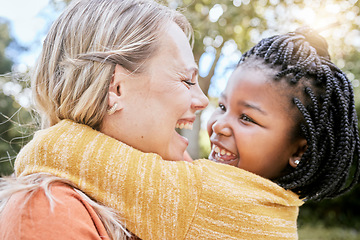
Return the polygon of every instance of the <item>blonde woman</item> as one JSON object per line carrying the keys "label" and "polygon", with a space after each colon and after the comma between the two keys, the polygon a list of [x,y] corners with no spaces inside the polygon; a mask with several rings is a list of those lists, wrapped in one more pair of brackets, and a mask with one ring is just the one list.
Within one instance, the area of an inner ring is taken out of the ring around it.
{"label": "blonde woman", "polygon": [[17,158],[15,168],[17,179],[2,180],[0,196],[0,239],[122,239],[129,238],[127,230],[142,239],[263,239],[297,239],[296,218],[301,201],[296,194],[285,190],[270,181],[260,180],[255,175],[233,167],[202,160],[193,163],[182,161],[188,142],[174,130],[177,126],[190,128],[195,118],[195,112],[204,108],[208,103],[197,82],[197,68],[189,42],[192,31],[188,21],[180,14],[152,1],[140,0],[80,0],[72,3],[53,25],[46,39],[32,82],[36,106],[42,117],[43,130],[38,131],[31,142],[22,149]]}

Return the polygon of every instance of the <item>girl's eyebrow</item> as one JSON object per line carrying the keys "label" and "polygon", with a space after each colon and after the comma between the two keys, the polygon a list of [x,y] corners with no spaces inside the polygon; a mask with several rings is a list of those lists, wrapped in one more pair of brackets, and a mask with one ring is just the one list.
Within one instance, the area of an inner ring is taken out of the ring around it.
{"label": "girl's eyebrow", "polygon": [[227,98],[227,97],[224,92],[221,92],[220,97],[221,99],[222,97],[225,101]]}
{"label": "girl's eyebrow", "polygon": [[258,106],[257,106],[254,104],[249,103],[245,101],[239,100],[237,103],[237,105],[239,105],[243,106],[247,108],[253,109],[259,112],[264,115],[267,115],[267,112],[266,112]]}
{"label": "girl's eyebrow", "polygon": [[[247,108],[253,109],[259,112],[264,115],[267,115],[267,112],[266,112],[262,109],[254,104],[252,104],[242,100],[239,100],[237,103],[237,105],[239,105],[243,106]],[[227,97],[225,93],[223,91],[220,95],[220,99],[221,98],[225,100],[227,99]]]}

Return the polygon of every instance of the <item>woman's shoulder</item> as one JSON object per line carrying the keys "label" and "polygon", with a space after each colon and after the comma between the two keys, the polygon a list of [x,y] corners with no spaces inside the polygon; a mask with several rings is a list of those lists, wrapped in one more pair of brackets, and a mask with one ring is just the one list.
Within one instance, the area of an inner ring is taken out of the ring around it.
{"label": "woman's shoulder", "polygon": [[71,187],[65,184],[56,183],[50,186],[49,197],[41,187],[31,193],[22,191],[15,193],[9,200],[0,215],[0,239],[93,239],[109,239],[106,231],[101,221],[94,210],[84,198]]}

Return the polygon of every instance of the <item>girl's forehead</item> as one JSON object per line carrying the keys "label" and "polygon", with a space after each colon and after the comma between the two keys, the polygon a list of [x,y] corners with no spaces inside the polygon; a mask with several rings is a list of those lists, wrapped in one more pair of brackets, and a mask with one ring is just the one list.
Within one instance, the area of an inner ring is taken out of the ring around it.
{"label": "girl's forehead", "polygon": [[229,91],[239,90],[240,89],[236,89],[244,85],[249,85],[249,84],[255,87],[263,87],[261,86],[272,84],[272,79],[271,75],[267,73],[262,70],[254,68],[250,68],[238,67],[233,73],[230,77],[229,81],[228,82],[226,90]]}
{"label": "girl's forehead", "polygon": [[261,62],[257,60],[256,61],[242,65],[235,69],[233,73],[230,77],[227,86],[227,90],[231,91],[236,89],[233,87],[246,83],[250,83],[254,86],[261,87],[267,87],[263,90],[269,90],[274,88],[276,94],[285,95],[291,95],[297,92],[294,96],[299,97],[299,93],[301,96],[301,90],[304,85],[303,81],[299,81],[299,82],[295,84],[291,84],[287,77],[283,77],[279,79],[275,79],[276,75],[282,70],[278,67],[280,66],[275,66]]}
{"label": "girl's forehead", "polygon": [[246,101],[259,102],[259,104],[265,105],[270,108],[279,108],[288,111],[292,106],[292,87],[286,83],[286,80],[274,80],[273,75],[269,74],[269,72],[265,72],[259,69],[247,68],[237,68],[234,72],[230,78],[226,87],[221,97],[226,99],[228,101]]}

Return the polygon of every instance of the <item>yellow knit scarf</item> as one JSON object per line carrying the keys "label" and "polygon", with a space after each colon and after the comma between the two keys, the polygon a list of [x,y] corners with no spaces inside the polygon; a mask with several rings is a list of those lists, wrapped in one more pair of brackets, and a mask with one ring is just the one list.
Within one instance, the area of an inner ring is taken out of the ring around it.
{"label": "yellow knit scarf", "polygon": [[16,175],[21,176],[43,172],[52,174],[69,180],[91,197],[100,202],[117,210],[119,214],[124,220],[128,229],[142,239],[297,239],[297,230],[296,221],[298,213],[298,207],[303,203],[294,192],[285,190],[268,180],[243,170],[222,164],[214,163],[207,160],[198,160],[193,163],[165,161],[155,154],[141,152],[99,132],[94,130],[87,126],[75,123],[69,120],[64,120],[53,127],[39,131],[35,135],[33,140],[24,147],[18,155],[15,165]]}

